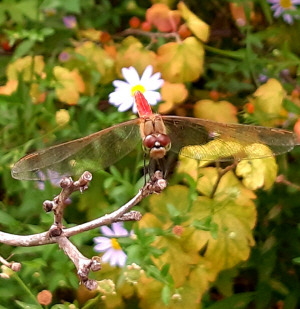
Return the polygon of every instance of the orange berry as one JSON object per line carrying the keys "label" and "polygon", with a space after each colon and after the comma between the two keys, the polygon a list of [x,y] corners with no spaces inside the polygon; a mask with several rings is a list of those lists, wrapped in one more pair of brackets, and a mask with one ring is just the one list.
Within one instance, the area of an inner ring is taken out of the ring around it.
{"label": "orange berry", "polygon": [[300,119],[298,119],[294,126],[294,132],[296,133],[298,141],[300,141]]}
{"label": "orange berry", "polygon": [[135,16],[133,17],[129,20],[129,23],[130,27],[136,29],[140,27],[141,22],[139,18]]}
{"label": "orange berry", "polygon": [[220,94],[218,91],[214,90],[213,90],[209,92],[209,95],[212,100],[217,101],[219,100]]}
{"label": "orange berry", "polygon": [[255,110],[255,107],[253,103],[246,103],[245,106],[246,110],[249,114],[253,114]]}
{"label": "orange berry", "polygon": [[104,31],[100,34],[100,42],[102,43],[106,43],[111,40],[111,37],[109,33]]}
{"label": "orange berry", "polygon": [[184,39],[190,36],[191,36],[192,33],[191,32],[187,26],[186,24],[182,24],[179,28],[178,33],[182,39]]}
{"label": "orange berry", "polygon": [[141,24],[141,29],[144,31],[148,32],[151,31],[152,26],[151,25],[149,22],[145,21]]}
{"label": "orange berry", "polygon": [[300,94],[300,92],[298,88],[297,88],[293,89],[293,91],[291,93],[292,98],[299,98]]}

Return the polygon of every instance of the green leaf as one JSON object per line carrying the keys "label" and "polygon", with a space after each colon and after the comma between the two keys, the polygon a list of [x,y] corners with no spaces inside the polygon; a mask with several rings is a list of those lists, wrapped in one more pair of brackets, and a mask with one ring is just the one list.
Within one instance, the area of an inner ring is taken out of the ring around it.
{"label": "green leaf", "polygon": [[74,0],[70,1],[62,1],[62,6],[67,12],[74,13],[78,13],[78,15],[81,11],[81,9],[80,0]]}
{"label": "green leaf", "polygon": [[300,113],[300,107],[295,104],[291,101],[285,98],[283,101],[283,107],[289,112],[294,113],[299,115]]}
{"label": "green leaf", "polygon": [[292,263],[300,265],[300,257],[297,257],[291,260],[294,262]]}
{"label": "green leaf", "polygon": [[23,56],[29,52],[33,46],[35,42],[32,40],[25,40],[19,44],[16,49],[13,56],[13,60],[15,60]]}
{"label": "green leaf", "polygon": [[16,300],[17,301],[15,301],[18,306],[23,309],[40,309],[42,308],[41,304],[40,306],[38,305],[30,304]]}
{"label": "green leaf", "polygon": [[170,266],[170,264],[166,264],[162,267],[161,271],[161,275],[164,277],[166,277],[168,274]]}
{"label": "green leaf", "polygon": [[171,290],[169,286],[168,285],[164,285],[164,286],[161,293],[162,300],[165,305],[168,305],[170,301],[171,295]]}
{"label": "green leaf", "polygon": [[206,309],[241,309],[246,308],[250,302],[254,299],[256,293],[252,292],[248,292],[246,293],[242,293],[236,294],[223,300],[217,302],[210,306],[205,308]]}

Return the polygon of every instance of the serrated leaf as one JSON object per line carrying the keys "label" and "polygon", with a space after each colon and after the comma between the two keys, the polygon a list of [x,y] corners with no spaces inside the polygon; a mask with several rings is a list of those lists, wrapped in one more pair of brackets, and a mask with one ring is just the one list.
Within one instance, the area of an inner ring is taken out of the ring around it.
{"label": "serrated leaf", "polygon": [[196,38],[192,37],[188,37],[182,42],[173,42],[167,43],[163,45],[159,48],[157,52],[158,56],[158,68],[161,73],[163,78],[168,81],[174,83],[180,83],[194,81],[199,78],[203,71],[204,54],[204,50],[203,46]]}
{"label": "serrated leaf", "polygon": [[59,100],[67,104],[72,105],[77,104],[80,94],[84,92],[85,86],[82,78],[77,70],[69,71],[68,69],[58,66],[53,68],[53,73],[57,81],[56,88],[56,94]]}

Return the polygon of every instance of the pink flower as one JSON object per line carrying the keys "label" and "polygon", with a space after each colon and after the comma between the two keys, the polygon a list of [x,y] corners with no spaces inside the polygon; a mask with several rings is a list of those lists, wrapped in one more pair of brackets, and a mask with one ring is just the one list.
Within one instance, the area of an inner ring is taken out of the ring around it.
{"label": "pink flower", "polygon": [[108,262],[111,266],[115,266],[124,267],[126,262],[127,256],[121,247],[117,239],[119,237],[127,237],[131,235],[123,226],[123,222],[118,222],[111,225],[112,229],[106,226],[100,228],[101,232],[105,237],[102,236],[94,238],[95,245],[94,250],[97,252],[105,252],[102,257],[102,262]]}
{"label": "pink flower", "polygon": [[77,26],[77,22],[76,17],[71,15],[72,16],[65,16],[63,17],[63,21],[66,27],[66,28],[71,29],[75,28]]}

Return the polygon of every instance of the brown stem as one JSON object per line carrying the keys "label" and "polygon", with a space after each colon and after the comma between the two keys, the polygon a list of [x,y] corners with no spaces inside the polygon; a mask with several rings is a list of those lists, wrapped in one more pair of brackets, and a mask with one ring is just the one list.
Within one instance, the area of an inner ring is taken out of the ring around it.
{"label": "brown stem", "polygon": [[219,184],[222,178],[226,173],[235,168],[238,163],[239,162],[234,162],[234,163],[230,165],[223,169],[217,168],[218,172],[218,177],[215,183],[211,193],[210,196],[211,200],[213,198],[217,190]]}
{"label": "brown stem", "polygon": [[296,189],[299,191],[300,191],[300,186],[291,182],[285,178],[285,176],[281,174],[282,175],[278,175],[276,179],[276,183],[281,183]]}

